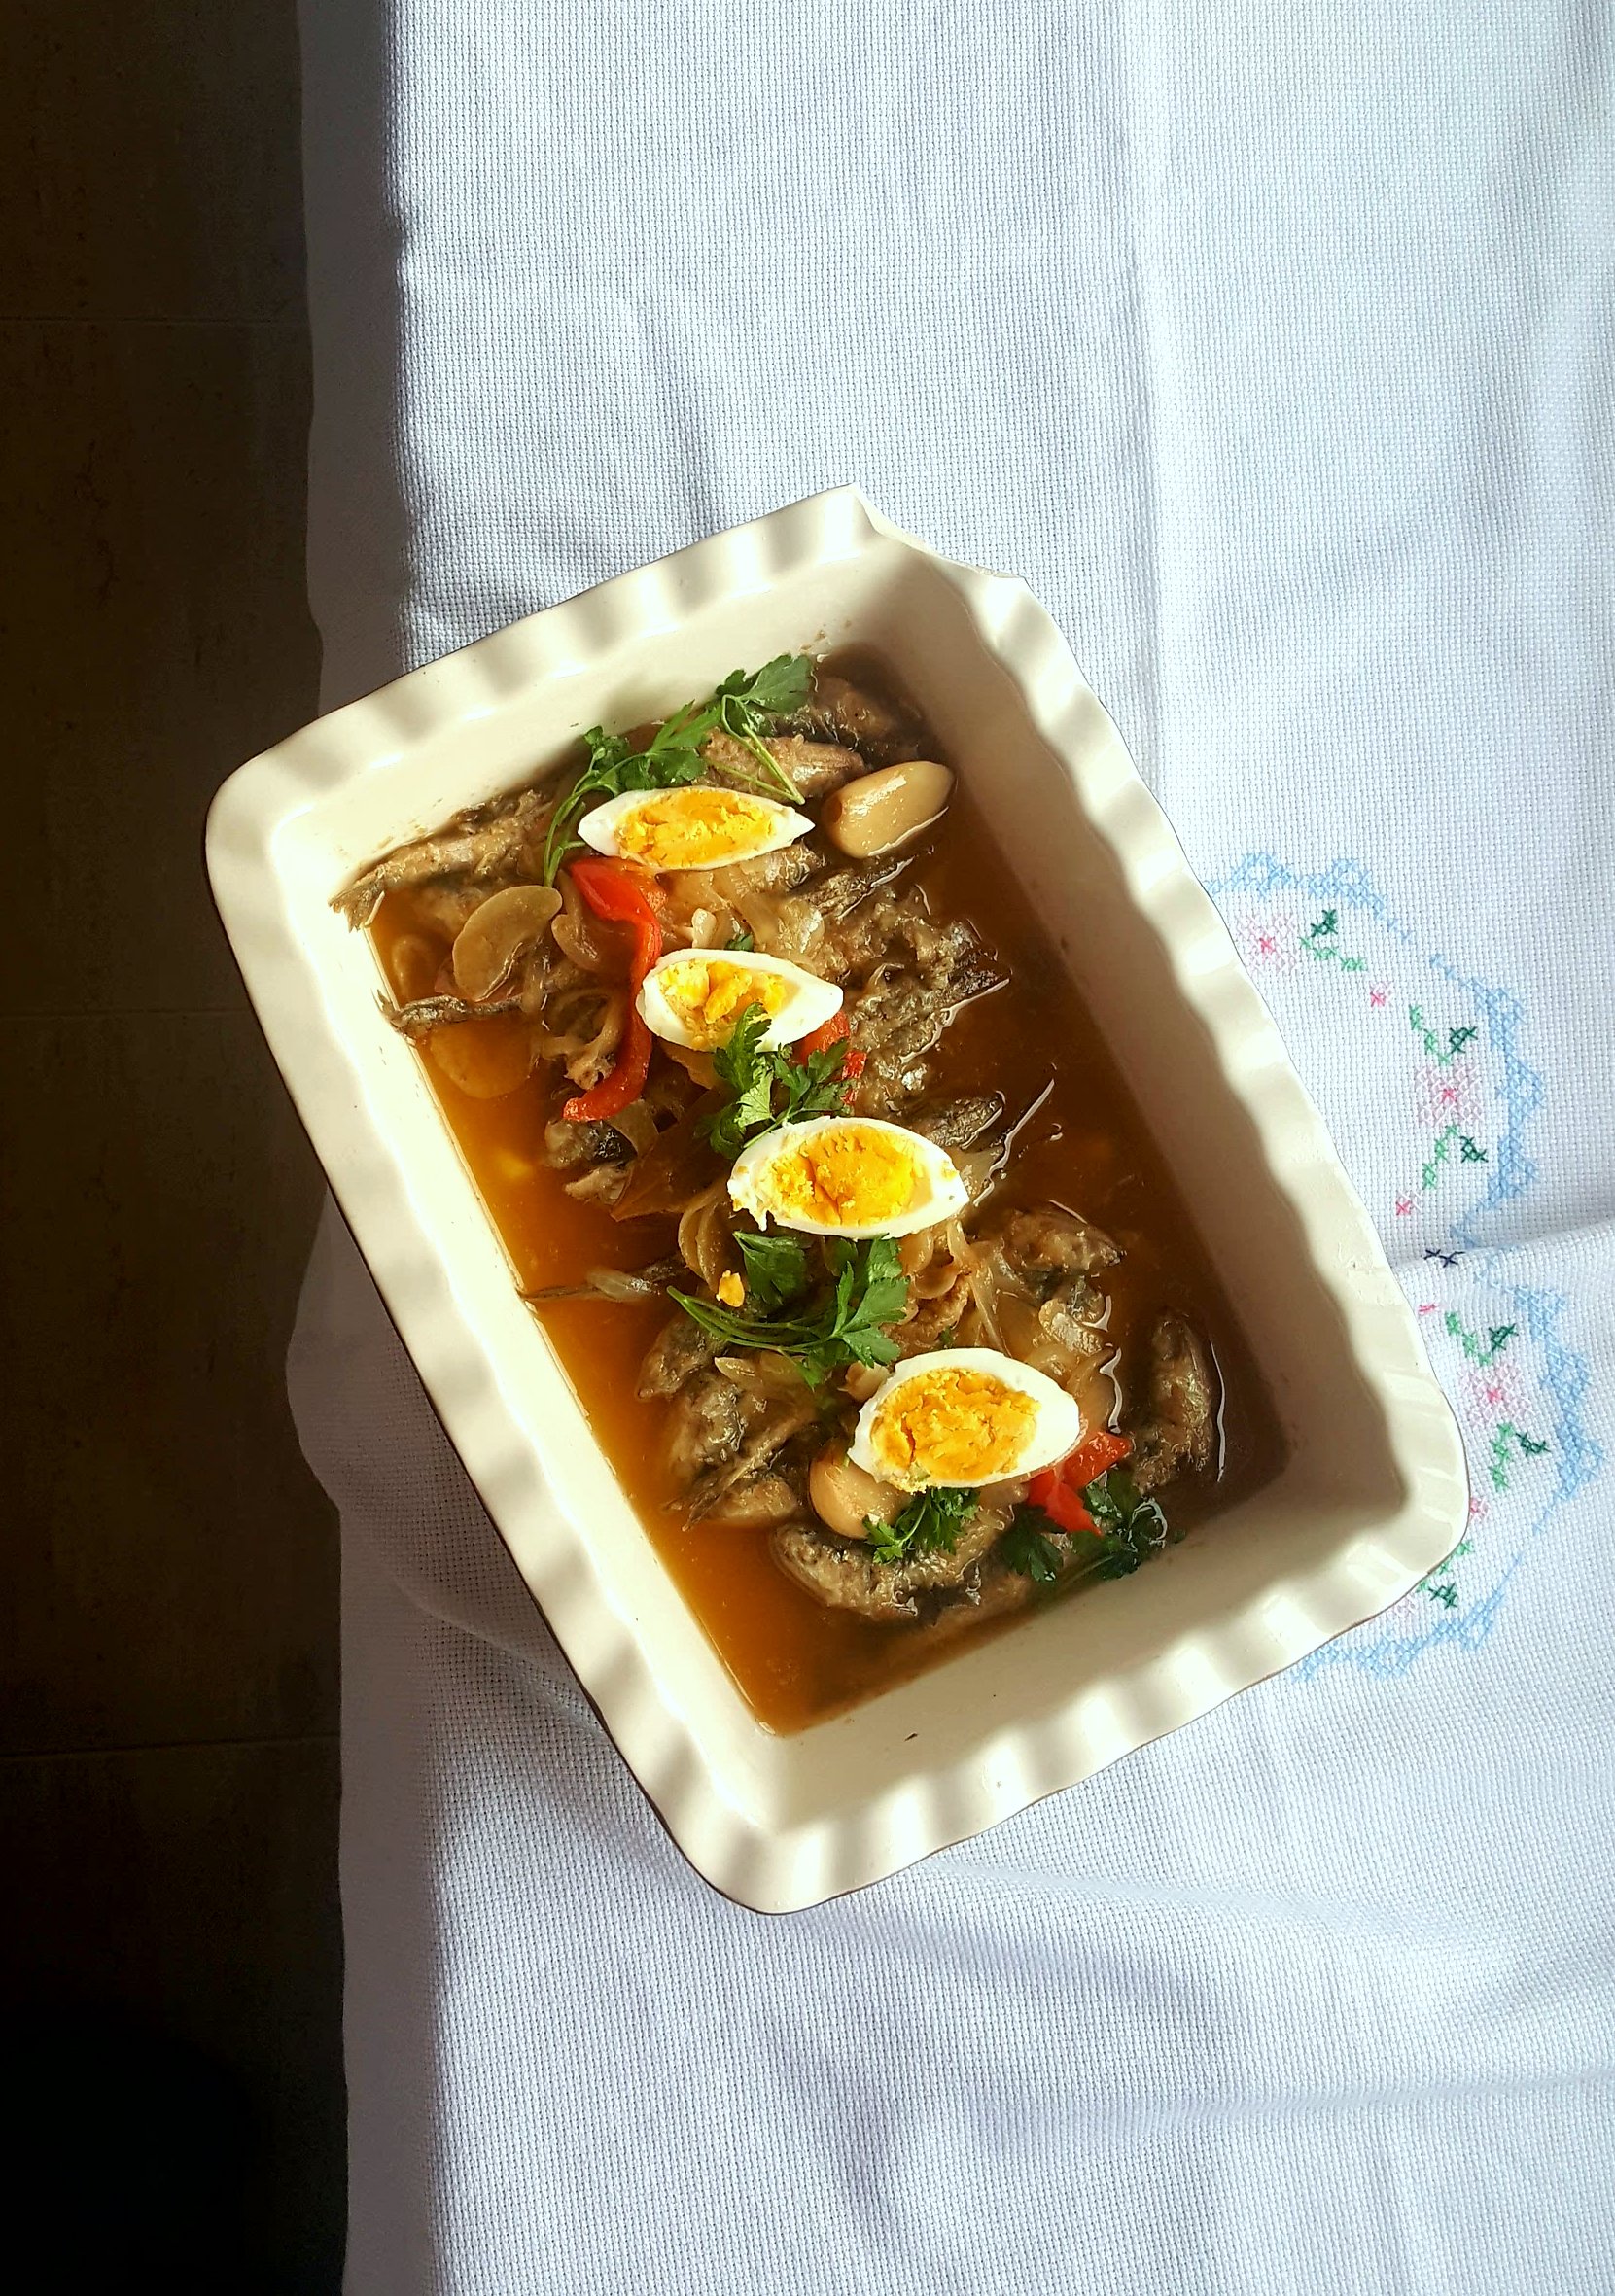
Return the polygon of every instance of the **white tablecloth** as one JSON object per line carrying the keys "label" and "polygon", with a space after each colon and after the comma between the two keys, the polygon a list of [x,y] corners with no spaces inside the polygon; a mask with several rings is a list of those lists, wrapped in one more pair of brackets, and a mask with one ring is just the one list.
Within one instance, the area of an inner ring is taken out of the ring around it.
{"label": "white tablecloth", "polygon": [[328,1221],[312,1267],[291,1374],[304,1444],[342,1510],[353,2291],[982,2295],[1607,2290],[1612,2176],[1611,1495],[1612,1125],[1611,20],[1577,0],[1213,0],[1109,7],[1032,0],[308,0],[304,18],[317,392],[311,563],[332,700],[698,535],[846,477],[946,551],[1025,574],[1064,626],[1233,923],[1415,1301],[1468,1439],[1476,1498],[1459,1554],[1388,1617],[1097,1780],[868,1894],[773,1923],[727,1906],[682,1865],[601,1735],[439,1434],[342,1231]]}

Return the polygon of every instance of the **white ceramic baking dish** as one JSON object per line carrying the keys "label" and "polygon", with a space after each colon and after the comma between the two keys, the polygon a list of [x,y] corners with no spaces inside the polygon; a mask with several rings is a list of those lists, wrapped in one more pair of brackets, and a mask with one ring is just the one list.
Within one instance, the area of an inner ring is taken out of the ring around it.
{"label": "white ceramic baking dish", "polygon": [[[1460,1443],[1377,1239],[1220,921],[1054,625],[1021,581],[941,560],[840,488],[723,534],[524,620],[323,718],[236,771],[213,805],[207,853],[218,903],[265,1033],[353,1232],[430,1395],[521,1573],[626,1759],[692,1865],[723,1893],[761,1911],[797,1909],[888,1875],[1175,1729],[1397,1599],[1456,1545],[1467,1509]],[[394,845],[563,759],[581,727],[650,719],[743,664],[852,638],[879,646],[920,699],[946,753],[975,788],[1113,1045],[1233,1299],[1284,1425],[1289,1462],[1276,1481],[1141,1572],[1033,1616],[854,1711],[783,1737],[755,1721],[630,1512],[544,1338],[515,1294],[509,1266],[411,1050],[380,1017],[373,952],[329,906],[352,872]]]}

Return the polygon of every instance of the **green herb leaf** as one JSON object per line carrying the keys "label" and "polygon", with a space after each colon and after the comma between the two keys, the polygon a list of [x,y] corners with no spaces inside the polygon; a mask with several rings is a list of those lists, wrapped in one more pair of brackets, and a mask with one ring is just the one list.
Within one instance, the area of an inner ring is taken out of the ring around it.
{"label": "green herb leaf", "polygon": [[726,1043],[714,1051],[715,1076],[731,1094],[729,1102],[701,1120],[698,1131],[719,1154],[734,1159],[750,1133],[773,1123],[773,1067],[760,1043],[769,1026],[769,1015],[759,1002],[744,1007]]}
{"label": "green herb leaf", "polygon": [[717,689],[720,696],[736,698],[748,709],[774,719],[794,714],[809,701],[814,681],[814,663],[809,656],[781,654],[748,677],[736,672]]}
{"label": "green herb leaf", "polygon": [[800,793],[765,748],[763,737],[777,718],[798,709],[812,687],[813,664],[806,656],[781,656],[755,673],[735,672],[717,688],[706,703],[687,702],[672,713],[642,751],[635,751],[625,737],[593,726],[581,737],[588,756],[584,768],[552,816],[544,844],[544,880],[552,885],[558,869],[577,842],[571,834],[576,821],[593,803],[633,790],[683,786],[699,780],[707,767],[700,749],[710,734],[720,729],[733,734],[759,759],[767,781],[794,801]]}
{"label": "green herb leaf", "polygon": [[754,1001],[743,1008],[727,1040],[714,1051],[714,1067],[717,1076],[737,1097],[746,1093],[762,1072],[761,1041],[769,1026],[769,1016],[762,1003]]}
{"label": "green herb leaf", "polygon": [[1129,1575],[1173,1541],[1166,1515],[1155,1499],[1141,1497],[1130,1476],[1118,1467],[1084,1486],[1083,1503],[1096,1525],[1096,1534],[1064,1532],[1041,1508],[1026,1503],[1016,1509],[998,1549],[1007,1566],[1042,1584],[1083,1577],[1111,1579]]}
{"label": "green herb leaf", "polygon": [[1083,1502],[1098,1527],[1107,1577],[1127,1575],[1171,1542],[1171,1534],[1165,1513],[1155,1499],[1141,1497],[1131,1476],[1123,1468],[1113,1468],[1084,1488]]}
{"label": "green herb leaf", "polygon": [[825,1255],[834,1286],[811,1302],[787,1302],[773,1314],[730,1309],[718,1303],[675,1290],[668,1295],[727,1351],[773,1349],[797,1359],[808,1385],[817,1386],[850,1363],[883,1364],[895,1360],[899,1349],[884,1326],[897,1322],[906,1310],[908,1287],[901,1275],[896,1247],[891,1238],[879,1237],[861,1243],[830,1238]]}
{"label": "green herb leaf", "polygon": [[781,1115],[781,1122],[803,1121],[821,1115],[845,1113],[848,1085],[844,1070],[849,1042],[845,1037],[798,1061],[789,1052],[776,1056],[775,1080],[785,1093],[785,1105]]}
{"label": "green herb leaf", "polygon": [[794,803],[801,792],[766,748],[765,737],[777,719],[792,714],[805,705],[813,685],[813,663],[808,656],[781,655],[751,676],[737,670],[717,688],[713,699],[721,728],[750,750],[761,769],[760,785],[776,788]]}
{"label": "green herb leaf", "polygon": [[733,1238],[744,1264],[747,1298],[765,1312],[798,1302],[809,1289],[807,1255],[802,1241],[794,1235],[755,1234],[736,1230]]}
{"label": "green herb leaf", "polygon": [[777,1124],[845,1112],[848,1085],[843,1071],[848,1040],[843,1039],[799,1062],[787,1048],[763,1048],[770,1018],[760,1003],[745,1006],[726,1044],[714,1052],[714,1068],[719,1081],[728,1089],[732,1099],[701,1121],[701,1133],[721,1156],[736,1157],[750,1134]]}
{"label": "green herb leaf", "polygon": [[998,1549],[1008,1568],[1043,1586],[1055,1583],[1062,1574],[1062,1552],[1054,1542],[1058,1528],[1042,1509],[1031,1505],[1017,1507]]}
{"label": "green herb leaf", "polygon": [[902,1272],[899,1246],[891,1237],[881,1236],[852,1246],[854,1253],[862,1255],[855,1261],[852,1272],[854,1289],[858,1292],[856,1313],[860,1322],[868,1327],[896,1321],[907,1308],[908,1284]]}
{"label": "green herb leaf", "polygon": [[755,945],[754,936],[748,928],[742,926],[734,932],[724,944],[725,952],[755,952]]}
{"label": "green herb leaf", "polygon": [[922,1553],[954,1550],[961,1530],[980,1505],[975,1489],[934,1485],[912,1496],[890,1523],[866,1516],[864,1526],[878,1562],[894,1564]]}

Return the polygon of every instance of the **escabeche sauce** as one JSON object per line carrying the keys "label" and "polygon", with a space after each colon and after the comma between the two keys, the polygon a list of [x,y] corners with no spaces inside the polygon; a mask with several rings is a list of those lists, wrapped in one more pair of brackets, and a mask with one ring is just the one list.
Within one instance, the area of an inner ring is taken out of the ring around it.
{"label": "escabeche sauce", "polygon": [[[1018,1129],[994,1205],[1058,1203],[1107,1230],[1125,1255],[1105,1274],[1123,1402],[1141,1381],[1143,1334],[1162,1310],[1179,1310],[1206,1339],[1221,1380],[1216,1475],[1173,1485],[1167,1496],[1176,1529],[1216,1513],[1271,1478],[1281,1459],[1278,1428],[1234,1315],[1108,1050],[992,835],[977,798],[961,783],[912,872],[937,917],[965,917],[1007,970],[1007,980],[960,1011],[933,1054],[937,1094],[1000,1091]],[[664,1301],[618,1303],[590,1299],[549,1302],[538,1313],[577,1397],[654,1548],[759,1721],[779,1732],[798,1729],[965,1647],[975,1634],[1013,1629],[1013,1616],[944,1636],[921,1625],[879,1623],[823,1605],[778,1567],[757,1529],[684,1523],[660,1440],[671,1404],[635,1393],[641,1359],[670,1313]],[[638,1269],[675,1250],[673,1217],[616,1221],[604,1206],[573,1200],[538,1151],[554,1091],[554,1072],[541,1068],[502,1098],[470,1098],[428,1058],[422,1065],[524,1292],[579,1282],[589,1268]],[[408,892],[388,892],[369,926],[382,966],[401,995],[411,992],[394,972],[400,941],[423,930]],[[877,674],[862,654],[855,665],[866,686]]]}

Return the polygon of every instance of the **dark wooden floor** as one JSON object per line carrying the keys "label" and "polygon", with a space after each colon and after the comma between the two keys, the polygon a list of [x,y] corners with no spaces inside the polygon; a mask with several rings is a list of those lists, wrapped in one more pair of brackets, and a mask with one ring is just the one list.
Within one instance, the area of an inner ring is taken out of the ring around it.
{"label": "dark wooden floor", "polygon": [[[231,766],[315,713],[318,647],[304,603],[302,551],[309,353],[303,313],[295,0],[17,0],[0,109],[0,535],[8,798],[0,875],[15,955],[0,983],[0,1180],[7,1259],[0,1339],[8,1523],[0,1555],[0,1814],[7,1877],[0,1949],[13,2094],[27,2122],[21,2167],[61,2273],[31,2287],[123,2286],[149,2249],[163,2288],[335,2290],[342,2221],[334,1524],[299,1457],[283,1400],[282,1355],[320,1185],[250,1016],[207,897],[199,846],[207,800]],[[119,2266],[103,2282],[80,2275],[100,2242]]]}

